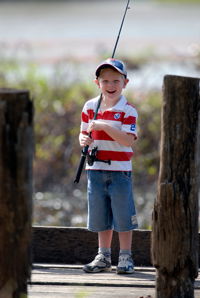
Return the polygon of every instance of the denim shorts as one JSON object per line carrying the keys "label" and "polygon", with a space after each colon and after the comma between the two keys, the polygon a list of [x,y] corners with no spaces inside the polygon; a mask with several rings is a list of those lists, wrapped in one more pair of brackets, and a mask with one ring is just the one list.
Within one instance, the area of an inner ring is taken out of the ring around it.
{"label": "denim shorts", "polygon": [[87,194],[88,200],[88,217],[87,228],[92,231],[97,232],[108,230],[114,230],[118,232],[130,231],[138,227],[135,208],[133,197],[132,184],[132,177],[131,172],[116,171],[92,170],[87,170],[88,182],[88,190]]}

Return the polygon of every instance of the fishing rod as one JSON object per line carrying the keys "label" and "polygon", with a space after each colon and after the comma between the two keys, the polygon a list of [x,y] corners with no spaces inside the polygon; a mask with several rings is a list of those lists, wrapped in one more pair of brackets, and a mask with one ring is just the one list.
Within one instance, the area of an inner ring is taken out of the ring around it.
{"label": "fishing rod", "polygon": [[[75,181],[74,179],[74,183],[79,183],[79,182],[84,165],[88,153],[89,145],[85,146],[81,152],[81,156],[79,164],[77,171]],[[119,30],[116,41],[114,47],[113,52],[111,58],[114,58],[116,50],[119,40],[121,32],[123,26],[127,11],[130,8],[129,5],[130,0],[128,0],[126,5],[124,13]],[[96,109],[94,114],[94,118],[92,119],[96,120],[98,112],[99,109],[101,104],[102,98],[102,92],[101,95],[99,97]],[[91,132],[90,135],[91,137]]]}
{"label": "fishing rod", "polygon": [[124,22],[125,17],[128,9],[130,9],[129,4],[130,0],[128,0],[127,3],[124,14],[122,20],[118,34],[115,45],[113,50],[112,57],[113,58],[114,58],[116,49],[118,44],[121,32]]}

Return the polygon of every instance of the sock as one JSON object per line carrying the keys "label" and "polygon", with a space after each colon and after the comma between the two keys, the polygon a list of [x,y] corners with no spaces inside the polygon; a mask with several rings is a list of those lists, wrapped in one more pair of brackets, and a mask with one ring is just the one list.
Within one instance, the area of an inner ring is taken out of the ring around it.
{"label": "sock", "polygon": [[107,248],[101,247],[98,249],[98,253],[102,253],[106,258],[111,258],[111,248]]}
{"label": "sock", "polygon": [[131,257],[132,254],[131,250],[120,249],[119,255],[126,254],[130,255]]}

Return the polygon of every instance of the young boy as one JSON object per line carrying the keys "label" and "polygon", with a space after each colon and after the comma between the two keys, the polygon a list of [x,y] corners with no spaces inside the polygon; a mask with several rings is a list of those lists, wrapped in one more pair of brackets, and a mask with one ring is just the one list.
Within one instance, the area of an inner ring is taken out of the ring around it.
{"label": "young boy", "polygon": [[95,273],[103,271],[111,271],[111,245],[113,230],[118,232],[120,245],[119,260],[117,268],[117,273],[134,273],[134,264],[131,256],[132,230],[138,227],[133,197],[131,170],[132,172],[131,158],[133,154],[132,146],[137,137],[136,127],[137,113],[136,109],[128,103],[125,97],[121,94],[128,82],[127,73],[123,62],[115,59],[109,58],[97,67],[95,83],[100,88],[102,96],[101,104],[98,113],[97,120],[93,120],[95,111],[99,97],[87,101],[83,107],[82,114],[81,130],[79,140],[82,147],[89,145],[89,153],[94,148],[95,155],[92,162],[87,163],[86,167],[88,180],[88,229],[94,232],[98,232],[98,242],[99,246],[98,253],[94,260],[83,267],[84,272]]}

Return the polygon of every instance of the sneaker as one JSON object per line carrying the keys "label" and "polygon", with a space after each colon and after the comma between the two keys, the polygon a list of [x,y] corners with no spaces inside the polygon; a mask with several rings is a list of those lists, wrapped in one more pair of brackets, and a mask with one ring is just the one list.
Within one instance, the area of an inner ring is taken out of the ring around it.
{"label": "sneaker", "polygon": [[127,254],[123,254],[119,256],[119,260],[118,265],[116,269],[117,270],[117,274],[126,274],[126,273],[130,274],[134,272],[134,265],[133,260],[131,256]]}
{"label": "sneaker", "polygon": [[112,271],[111,262],[110,258],[106,258],[102,253],[99,253],[92,262],[88,264],[83,267],[83,270],[88,273],[96,273],[106,271]]}

